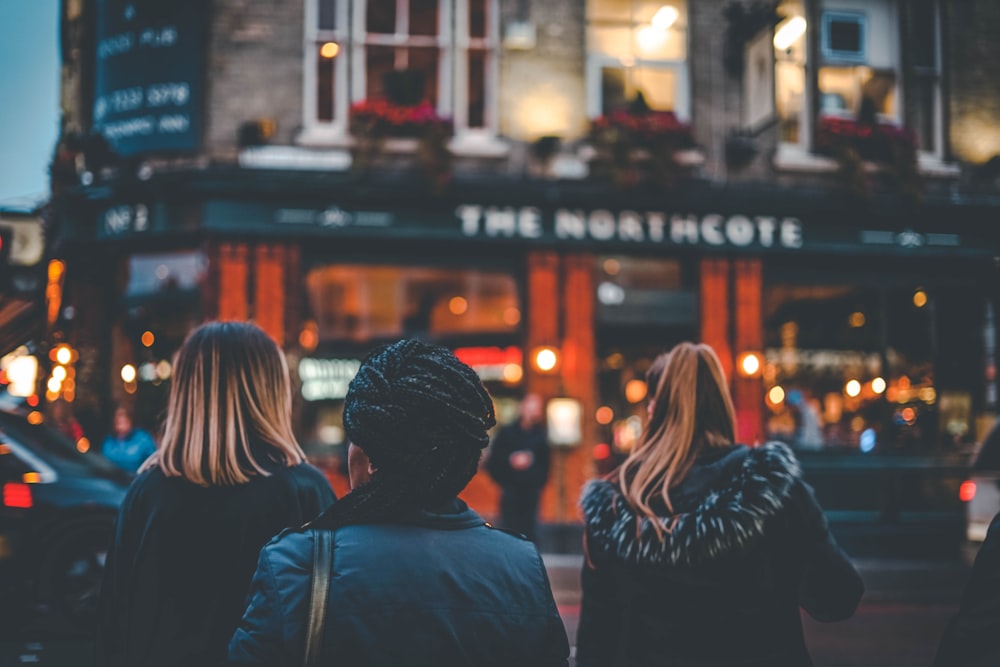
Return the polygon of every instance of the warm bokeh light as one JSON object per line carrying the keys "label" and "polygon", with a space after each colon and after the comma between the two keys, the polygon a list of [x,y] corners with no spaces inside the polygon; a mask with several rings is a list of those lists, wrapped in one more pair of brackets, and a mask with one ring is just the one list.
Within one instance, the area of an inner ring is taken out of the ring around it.
{"label": "warm bokeh light", "polygon": [[593,451],[594,459],[599,460],[605,460],[611,457],[611,448],[609,444],[605,443],[600,443],[595,446]]}
{"label": "warm bokeh light", "polygon": [[142,334],[141,339],[142,344],[146,347],[150,347],[154,344],[155,340],[155,336],[152,332],[147,330]]}
{"label": "warm bokeh light", "polygon": [[523,377],[523,369],[521,365],[516,363],[509,363],[504,365],[502,373],[503,373],[503,380],[508,383],[513,384],[521,381]]}
{"label": "warm bokeh light", "polygon": [[780,405],[785,399],[785,393],[784,389],[780,386],[773,386],[768,393],[768,399],[772,404],[776,405]]}
{"label": "warm bokeh light", "polygon": [[806,20],[800,16],[792,16],[783,21],[776,30],[774,35],[773,42],[774,46],[779,50],[784,51],[788,49],[805,33],[807,26]]}
{"label": "warm bokeh light", "polygon": [[28,423],[33,425],[37,425],[41,424],[44,420],[42,413],[36,410],[31,412],[27,415],[27,419]]}
{"label": "warm bokeh light", "polygon": [[90,451],[91,445],[90,441],[85,437],[81,437],[76,444],[77,450],[81,453],[86,453]]}
{"label": "warm bokeh light", "polygon": [[67,377],[67,372],[65,366],[58,365],[53,368],[52,373],[52,378],[60,382],[64,381]]}
{"label": "warm bokeh light", "polygon": [[863,327],[866,323],[866,316],[861,311],[856,311],[850,315],[849,320],[849,325],[853,328],[858,328]]}
{"label": "warm bokeh light", "polygon": [[340,46],[334,42],[325,42],[320,49],[320,56],[326,59],[333,59],[339,54]]}
{"label": "warm bokeh light", "polygon": [[521,311],[517,308],[512,306],[505,309],[503,315],[503,322],[510,326],[515,326],[521,321]]}
{"label": "warm bokeh light", "polygon": [[26,403],[31,407],[37,407],[39,404],[39,398],[37,394],[32,394],[26,397]]}
{"label": "warm bokeh light", "polygon": [[919,290],[914,293],[913,297],[913,301],[914,305],[918,308],[922,308],[927,304],[928,298],[926,292]]}
{"label": "warm bokeh light", "polygon": [[610,276],[614,276],[620,273],[621,266],[618,260],[613,258],[609,258],[604,261],[603,265],[603,269],[606,274]]}
{"label": "warm bokeh light", "polygon": [[454,315],[458,316],[466,313],[468,309],[468,302],[464,297],[456,296],[449,300],[449,311]]}
{"label": "warm bokeh light", "polygon": [[131,383],[135,381],[136,377],[136,368],[131,364],[126,364],[122,366],[120,373],[121,379],[126,383]]}
{"label": "warm bokeh light", "polygon": [[614,412],[612,408],[608,406],[600,406],[595,413],[595,418],[598,423],[604,425],[610,424],[614,418]]}
{"label": "warm bokeh light", "polygon": [[628,382],[625,387],[625,396],[628,401],[632,403],[637,403],[641,401],[646,397],[648,390],[646,383],[642,380],[638,379],[633,379]]}
{"label": "warm bokeh light", "polygon": [[851,380],[846,383],[845,388],[845,393],[850,397],[856,397],[860,395],[861,391],[861,385],[859,381],[855,380]]}
{"label": "warm bokeh light", "polygon": [[886,389],[886,381],[881,377],[875,377],[871,382],[872,391],[877,394],[882,394]]}
{"label": "warm bokeh light", "polygon": [[904,375],[898,379],[897,384],[899,390],[908,390],[911,386],[911,382],[908,376]]}
{"label": "warm bokeh light", "polygon": [[751,352],[742,355],[739,361],[739,367],[741,374],[747,377],[752,377],[758,374],[762,366],[761,358],[758,354]]}
{"label": "warm bokeh light", "polygon": [[125,382],[124,385],[124,389],[126,393],[131,395],[135,393],[137,389],[137,384],[134,382]]}
{"label": "warm bokeh light", "polygon": [[543,372],[549,372],[555,369],[558,361],[558,356],[555,350],[550,347],[542,347],[537,350],[534,357],[536,368]]}
{"label": "warm bokeh light", "polygon": [[72,351],[67,345],[59,345],[55,351],[55,360],[62,365],[66,365],[70,363],[72,359]]}
{"label": "warm bokeh light", "polygon": [[48,379],[46,386],[49,392],[56,393],[60,391],[61,387],[61,382],[54,377]]}
{"label": "warm bokeh light", "polygon": [[22,475],[22,479],[23,483],[28,484],[35,484],[41,482],[41,477],[39,473],[34,471],[30,472],[27,472]]}
{"label": "warm bokeh light", "polygon": [[907,424],[911,424],[915,421],[916,417],[916,411],[910,407],[906,407],[901,412],[901,416]]}
{"label": "warm bokeh light", "polygon": [[674,7],[670,5],[662,5],[657,11],[651,19],[651,25],[658,30],[665,31],[672,27],[679,17],[679,11]]}
{"label": "warm bokeh light", "polygon": [[170,377],[172,372],[172,368],[170,362],[166,360],[162,360],[157,363],[155,371],[158,378],[162,380],[166,380]]}

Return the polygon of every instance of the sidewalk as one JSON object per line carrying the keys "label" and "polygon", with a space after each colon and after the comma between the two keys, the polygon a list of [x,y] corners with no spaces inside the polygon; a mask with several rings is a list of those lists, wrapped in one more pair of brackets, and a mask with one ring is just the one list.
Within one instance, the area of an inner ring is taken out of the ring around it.
{"label": "sidewalk", "polygon": [[[969,574],[968,563],[958,560],[920,560],[865,558],[853,560],[866,585],[865,602],[887,602],[913,604],[958,604]],[[542,554],[557,604],[561,606],[578,605],[580,601],[580,574],[583,563],[583,556],[574,554]]]}

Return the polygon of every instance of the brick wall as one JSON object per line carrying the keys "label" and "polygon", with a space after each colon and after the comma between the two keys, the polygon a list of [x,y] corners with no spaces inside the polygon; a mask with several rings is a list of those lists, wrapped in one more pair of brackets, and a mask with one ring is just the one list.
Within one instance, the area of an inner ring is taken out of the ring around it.
{"label": "brick wall", "polygon": [[974,163],[981,163],[1000,153],[1000,88],[997,84],[997,73],[1000,68],[1000,3],[995,0],[953,0],[947,3],[946,46],[948,50],[948,72],[950,79],[949,111],[951,116],[950,139],[954,155],[957,159]]}
{"label": "brick wall", "polygon": [[277,133],[271,143],[291,144],[302,123],[304,19],[304,0],[215,0],[208,57],[208,101],[206,107],[206,152],[214,158],[232,158],[237,150],[237,136],[240,125],[244,122],[261,118],[274,119],[277,123]]}

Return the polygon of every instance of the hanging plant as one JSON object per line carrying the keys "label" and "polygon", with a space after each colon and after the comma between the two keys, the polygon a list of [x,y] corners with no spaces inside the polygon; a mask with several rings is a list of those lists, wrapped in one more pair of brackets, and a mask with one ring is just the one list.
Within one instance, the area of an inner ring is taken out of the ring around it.
{"label": "hanging plant", "polygon": [[833,117],[821,117],[817,129],[816,149],[818,153],[833,157],[839,163],[841,177],[848,190],[861,197],[870,197],[873,187],[872,180],[865,167],[865,162],[881,166],[895,190],[908,201],[916,201],[922,195],[922,184],[917,165],[917,142],[915,134],[911,130],[889,123],[869,122]]}
{"label": "hanging plant", "polygon": [[591,120],[590,141],[597,154],[591,169],[599,176],[607,178],[620,187],[632,187],[645,182],[671,187],[688,174],[688,170],[678,159],[678,152],[695,146],[690,126],[680,121],[673,112],[650,110],[640,92],[628,108],[618,110]]}
{"label": "hanging plant", "polygon": [[393,138],[411,138],[417,140],[416,163],[421,173],[428,177],[436,188],[443,188],[450,179],[452,158],[448,143],[454,132],[452,120],[438,114],[435,108],[427,102],[410,105],[397,104],[386,100],[377,99],[358,102],[351,106],[349,116],[349,127],[355,141],[352,153],[354,170],[367,173],[386,155],[386,141]]}

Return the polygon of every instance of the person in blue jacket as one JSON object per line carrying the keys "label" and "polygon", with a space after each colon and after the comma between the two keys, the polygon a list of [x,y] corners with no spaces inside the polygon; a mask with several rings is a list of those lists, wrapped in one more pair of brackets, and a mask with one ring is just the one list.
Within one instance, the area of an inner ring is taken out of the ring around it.
{"label": "person in blue jacket", "polygon": [[344,406],[344,426],[349,439],[349,474],[352,491],[303,529],[286,530],[262,549],[243,620],[229,643],[228,663],[248,665],[302,665],[305,652],[314,570],[314,543],[322,530],[332,534],[332,559],[317,563],[330,577],[325,606],[325,623],[316,634],[322,641],[317,664],[372,665],[402,667],[415,665],[484,666],[567,665],[569,646],[541,558],[531,541],[489,525],[457,497],[475,474],[495,418],[493,402],[474,371],[444,348],[409,339],[379,349],[367,358],[349,387]]}
{"label": "person in blue jacket", "polygon": [[105,438],[101,446],[101,454],[112,462],[130,473],[135,473],[145,460],[156,451],[156,446],[152,437],[147,431],[134,426],[131,416],[125,406],[118,406],[114,413],[111,432]]}

